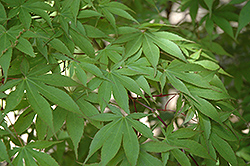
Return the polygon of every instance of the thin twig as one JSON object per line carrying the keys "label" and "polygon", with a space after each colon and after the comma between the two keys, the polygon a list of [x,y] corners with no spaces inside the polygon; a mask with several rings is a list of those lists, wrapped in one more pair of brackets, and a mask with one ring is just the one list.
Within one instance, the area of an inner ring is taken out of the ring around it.
{"label": "thin twig", "polygon": [[200,166],[199,165],[193,157],[189,154],[189,157],[192,159],[196,166]]}
{"label": "thin twig", "polygon": [[17,138],[19,141],[22,147],[23,146],[24,146],[18,134],[17,133],[17,132],[14,127],[14,126],[11,121],[8,115],[6,113],[6,116],[8,119],[15,133]]}
{"label": "thin twig", "polygon": [[166,110],[169,103],[177,94],[174,95],[169,99],[165,105],[165,110]]}
{"label": "thin twig", "polygon": [[[131,98],[132,99],[141,105],[147,108],[153,112],[154,113],[155,113],[155,109],[152,108],[146,105],[135,99],[134,100],[129,94],[129,98]],[[158,114],[157,117],[164,125],[166,128],[168,126]]]}

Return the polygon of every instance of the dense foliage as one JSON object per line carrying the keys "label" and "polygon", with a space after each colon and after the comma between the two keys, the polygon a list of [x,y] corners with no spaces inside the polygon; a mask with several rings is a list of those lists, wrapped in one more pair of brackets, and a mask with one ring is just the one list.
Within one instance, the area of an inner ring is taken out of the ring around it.
{"label": "dense foliage", "polygon": [[[176,1],[156,0],[128,0],[120,1],[98,0],[0,0],[0,64],[1,76],[0,91],[1,103],[0,126],[0,162],[14,166],[29,165],[53,166],[60,165],[136,165],[140,166],[161,165],[204,165],[208,166],[221,165],[244,166],[250,161],[249,135],[246,131],[250,117],[250,106],[249,87],[250,83],[249,28],[250,2],[245,0],[234,0],[227,2],[216,0],[184,0]],[[185,13],[185,17],[175,24],[171,21],[173,13]],[[171,102],[175,104],[174,108],[170,107]],[[14,120],[9,117],[14,114]]]}

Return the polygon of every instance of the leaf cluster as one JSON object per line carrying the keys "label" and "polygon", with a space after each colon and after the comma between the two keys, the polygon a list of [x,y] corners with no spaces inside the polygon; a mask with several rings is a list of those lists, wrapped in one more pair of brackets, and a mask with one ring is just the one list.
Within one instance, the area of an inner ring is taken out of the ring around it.
{"label": "leaf cluster", "polygon": [[[196,28],[194,32],[181,26],[172,26],[167,19],[162,17],[159,13],[170,8],[161,1],[146,0],[145,5],[139,1],[128,1],[121,2],[106,0],[49,0],[45,1],[35,0],[0,0],[0,59],[1,81],[0,92],[1,102],[0,125],[0,162],[4,161],[11,165],[111,165],[131,166],[140,165],[173,165],[178,163],[182,165],[213,165],[219,164],[244,165],[246,159],[236,153],[243,137],[235,128],[230,120],[231,115],[242,117],[232,103],[235,99],[231,97],[220,78],[232,76],[219,65],[216,55],[223,55],[232,56],[217,43],[213,41],[218,35],[214,30],[214,25],[218,26],[229,36],[231,41],[235,41],[240,32],[250,21],[246,14],[249,7],[248,1],[239,13],[235,13],[239,0],[234,0],[224,5],[218,0],[213,1],[207,0],[181,1],[180,11],[188,10],[192,20],[191,25]],[[199,6],[208,12],[197,22],[197,14]],[[200,40],[197,36],[200,26],[206,31],[207,36]],[[235,33],[230,24],[231,20],[240,22]],[[173,98],[177,98],[174,109],[167,106]],[[155,17],[153,21],[143,17],[149,12]],[[161,100],[173,95],[166,103]],[[14,115],[14,121],[10,120],[10,115]],[[175,90],[174,94],[170,94],[170,90]],[[170,6],[176,2],[169,1]],[[145,7],[146,11],[140,10]]]}

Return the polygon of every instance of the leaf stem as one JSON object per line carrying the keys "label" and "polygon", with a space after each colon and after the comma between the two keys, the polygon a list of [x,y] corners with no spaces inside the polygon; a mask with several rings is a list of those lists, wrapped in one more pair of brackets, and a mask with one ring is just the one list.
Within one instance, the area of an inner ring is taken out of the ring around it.
{"label": "leaf stem", "polygon": [[[129,95],[129,98],[135,101],[146,108],[150,110],[154,113],[155,113],[155,109],[152,108],[146,105],[135,99]],[[168,126],[158,114],[157,117],[157,118],[162,122],[165,127],[167,127]]]}
{"label": "leaf stem", "polygon": [[16,135],[16,136],[20,143],[22,147],[24,146],[18,134],[17,135],[17,131],[16,131],[14,126],[11,121],[8,115],[6,113],[6,116],[8,119]]}
{"label": "leaf stem", "polygon": [[167,107],[170,101],[175,97],[176,97],[177,94],[174,94],[167,102],[165,105],[165,110],[167,110]]}
{"label": "leaf stem", "polygon": [[193,155],[192,157],[189,153],[189,157],[192,159],[196,166],[200,166],[199,165],[193,157]]}

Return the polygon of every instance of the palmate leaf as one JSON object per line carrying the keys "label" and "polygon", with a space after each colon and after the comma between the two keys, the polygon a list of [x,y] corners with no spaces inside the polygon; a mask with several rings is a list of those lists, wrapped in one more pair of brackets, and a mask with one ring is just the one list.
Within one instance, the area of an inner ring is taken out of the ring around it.
{"label": "palmate leaf", "polygon": [[73,97],[75,101],[76,99],[76,102],[79,107],[81,112],[85,119],[86,119],[92,124],[98,128],[101,128],[102,126],[99,121],[92,120],[90,117],[89,119],[89,117],[99,114],[99,112],[95,106],[94,106],[90,103],[83,98],[85,97],[79,97],[81,98],[74,96]]}
{"label": "palmate leaf", "polygon": [[37,81],[46,83],[46,84],[55,86],[60,87],[66,87],[77,86],[81,85],[79,84],[70,78],[66,76],[58,74],[45,74],[47,75],[43,75],[36,77],[32,77],[32,79]]}
{"label": "palmate leaf", "polygon": [[142,123],[137,121],[138,120],[134,120],[130,118],[127,118],[129,124],[131,125],[144,136],[153,140],[157,140],[157,139],[153,137],[153,133],[152,132],[146,125]]}
{"label": "palmate leaf", "polygon": [[137,165],[138,166],[146,166],[144,165],[151,166],[157,166],[155,165],[159,166],[162,166],[162,162],[157,158],[151,155],[143,150],[141,150],[139,154]]}
{"label": "palmate leaf", "polygon": [[113,84],[107,81],[103,81],[98,90],[98,97],[101,109],[101,112],[103,112],[107,104],[105,103],[109,103],[109,101],[111,97],[112,85],[110,84]]}
{"label": "palmate leaf", "polygon": [[194,130],[189,128],[181,128],[177,130],[167,137],[170,138],[188,138],[192,137],[197,134],[200,133]]}
{"label": "palmate leaf", "polygon": [[78,145],[80,141],[84,131],[84,119],[77,114],[70,112],[68,112],[66,119],[66,123],[67,131],[72,141],[74,146],[74,149],[75,153],[77,159],[78,157],[78,153],[77,148],[78,150]]}
{"label": "palmate leaf", "polygon": [[116,7],[105,7],[105,9],[106,9],[110,12],[114,14],[125,18],[129,20],[131,20],[137,23],[138,23],[138,21],[134,19],[131,15],[124,10]]}
{"label": "palmate leaf", "polygon": [[101,113],[103,114],[98,114],[94,116],[90,117],[91,119],[99,121],[109,121],[118,120],[116,119],[121,118],[121,115],[116,115],[109,113]]}
{"label": "palmate leaf", "polygon": [[150,63],[151,63],[154,68],[156,68],[157,65],[159,60],[160,54],[159,48],[155,45],[151,39],[145,35],[144,34],[143,43],[143,47],[142,45],[143,52],[147,58]]}
{"label": "palmate leaf", "polygon": [[22,37],[21,36],[18,40],[18,44],[16,46],[17,49],[26,54],[32,57],[35,57],[36,56],[32,47],[31,43],[26,39]]}
{"label": "palmate leaf", "polygon": [[200,157],[205,158],[211,159],[211,158],[208,153],[206,149],[200,144],[193,140],[185,139],[168,139],[168,140],[172,146],[174,146],[183,147],[184,149],[192,154]]}
{"label": "palmate leaf", "polygon": [[[134,166],[136,165],[139,153],[139,143],[136,135],[130,124],[125,120],[124,122],[123,133],[123,145],[124,151],[126,155],[127,159],[132,166]],[[132,115],[131,113],[130,115]]]}
{"label": "palmate leaf", "polygon": [[[59,166],[57,162],[48,154],[35,150],[32,149],[29,145],[16,149],[15,148],[15,153],[18,152],[18,154],[16,158],[14,158],[13,163],[13,165],[20,165],[20,166],[24,165],[24,162],[22,161],[25,161],[25,165],[30,166],[35,166],[39,164],[39,165],[50,166]],[[34,159],[35,157],[35,161]]]}
{"label": "palmate leaf", "polygon": [[127,92],[123,85],[121,84],[119,80],[112,75],[110,75],[110,79],[113,81],[112,88],[113,94],[116,101],[119,106],[128,114],[130,114],[130,112],[128,102],[128,97]]}
{"label": "palmate leaf", "polygon": [[20,7],[19,16],[19,18],[21,22],[27,30],[28,29],[29,29],[31,22],[31,16],[28,11],[28,10],[23,7]]}
{"label": "palmate leaf", "polygon": [[52,131],[54,131],[53,122],[53,118],[52,111],[49,104],[44,97],[41,96],[38,92],[37,88],[31,83],[27,80],[25,81],[26,85],[26,87],[27,93],[26,91],[28,101],[31,105],[31,106],[41,119],[49,126]]}
{"label": "palmate leaf", "polygon": [[169,72],[165,72],[168,79],[175,89],[176,88],[178,90],[179,90],[184,93],[190,96],[192,96],[191,94],[184,83],[178,79],[172,74]]}
{"label": "palmate leaf", "polygon": [[0,23],[2,23],[7,20],[7,17],[5,9],[3,5],[2,4],[1,2],[0,5]]}
{"label": "palmate leaf", "polygon": [[31,157],[34,157],[39,164],[39,165],[48,166],[59,166],[59,165],[49,154],[34,150],[27,148],[27,151],[30,153],[28,154],[33,156]]}
{"label": "palmate leaf", "polygon": [[151,92],[150,87],[146,79],[144,78],[146,77],[140,76],[139,76],[135,78],[135,80],[140,87],[152,98],[152,96]]}
{"label": "palmate leaf", "polygon": [[103,74],[102,72],[98,67],[93,64],[85,62],[81,62],[80,65],[81,68],[89,72],[98,77],[105,79],[107,79]]}
{"label": "palmate leaf", "polygon": [[19,134],[23,133],[26,129],[27,131],[27,128],[29,128],[33,121],[36,114],[31,108],[29,108],[25,110],[18,118],[14,125],[15,131]]}
{"label": "palmate leaf", "polygon": [[89,56],[92,57],[94,56],[94,52],[95,52],[92,45],[89,41],[84,35],[80,33],[75,31],[75,30],[70,29],[70,34],[75,44],[84,52]]}
{"label": "palmate leaf", "polygon": [[58,51],[62,53],[67,55],[68,56],[73,57],[72,53],[71,53],[67,47],[61,40],[54,38],[54,39],[49,42],[49,43],[51,46],[52,47]]}
{"label": "palmate leaf", "polygon": [[185,152],[184,154],[181,150],[177,149],[173,149],[171,152],[172,155],[173,153],[173,155],[180,164],[184,166],[184,165],[187,166],[191,166],[191,164],[188,158],[185,154]]}
{"label": "palmate leaf", "polygon": [[0,64],[3,70],[3,73],[5,78],[4,82],[8,81],[7,80],[8,74],[8,70],[10,66],[10,63],[12,55],[12,50],[10,47],[4,54],[0,56]]}
{"label": "palmate leaf", "polygon": [[212,132],[210,138],[213,145],[216,150],[221,156],[231,164],[234,166],[238,165],[237,164],[237,160],[234,152],[230,145],[224,140],[221,138],[216,134]]}
{"label": "palmate leaf", "polygon": [[99,130],[94,137],[92,142],[91,142],[89,150],[88,155],[85,160],[84,163],[85,164],[90,157],[100,148],[101,148],[108,137],[112,131],[112,128],[118,124],[119,123],[119,119],[118,121],[114,121],[106,125]]}
{"label": "palmate leaf", "polygon": [[203,98],[211,100],[218,100],[231,99],[231,98],[228,94],[221,90],[216,88],[213,89],[215,90],[209,89],[198,88],[193,86],[189,86],[189,89],[191,94],[196,95]]}
{"label": "palmate leaf", "polygon": [[115,126],[111,129],[110,128],[111,132],[110,134],[109,132],[109,136],[105,139],[107,139],[104,143],[101,152],[101,161],[100,165],[103,166],[104,166],[115,156],[119,149],[121,145],[122,139],[122,134],[124,123],[123,125],[123,120],[119,120]]}
{"label": "palmate leaf", "polygon": [[146,35],[153,40],[156,45],[157,45],[163,50],[173,56],[185,62],[187,62],[186,58],[185,57],[182,53],[179,47],[173,42],[167,39],[163,38],[159,38],[159,37],[154,35],[150,33],[145,33],[145,35]]}
{"label": "palmate leaf", "polygon": [[[101,117],[103,116],[104,119],[109,120],[114,120],[100,129],[96,134],[92,142],[91,143],[89,153],[84,163],[86,163],[89,158],[100,148],[103,146],[102,151],[102,159],[101,164],[104,165],[107,163],[115,156],[119,149],[121,145],[122,137],[123,135],[123,147],[128,160],[132,165],[135,165],[136,163],[139,152],[139,143],[136,135],[133,129],[134,128],[144,135],[146,137],[156,140],[158,140],[153,137],[152,131],[145,125],[127,116],[125,117],[121,116],[120,110],[117,108],[113,106],[109,106],[113,111],[116,114],[116,111],[118,115],[113,115],[104,116],[105,112],[103,115],[98,115],[92,117],[98,119],[96,120],[101,120]],[[133,150],[133,152],[130,151]],[[113,142],[116,141],[115,143]],[[113,146],[110,145],[112,144]],[[112,149],[109,148],[114,148]]]}
{"label": "palmate leaf", "polygon": [[176,34],[165,31],[161,31],[157,32],[152,32],[152,34],[160,38],[162,38],[172,41],[182,41],[191,42],[191,41],[184,38]]}
{"label": "palmate leaf", "polygon": [[28,143],[30,144],[26,145],[26,147],[39,149],[43,149],[51,146],[61,142],[62,141],[52,141],[38,140],[39,141]]}
{"label": "palmate leaf", "polygon": [[175,149],[179,148],[179,147],[167,144],[168,143],[157,141],[149,141],[151,142],[146,142],[146,143],[141,145],[141,148],[146,151],[149,152],[157,152],[155,153],[167,152],[173,149]]}
{"label": "palmate leaf", "polygon": [[75,67],[75,73],[80,82],[85,86],[87,86],[87,75],[85,71],[83,70],[82,69],[79,65],[74,65]]}
{"label": "palmate leaf", "polygon": [[205,138],[208,140],[210,136],[211,132],[211,123],[209,118],[202,114],[198,114],[199,120],[199,122],[201,129],[204,133],[203,133]]}
{"label": "palmate leaf", "polygon": [[5,144],[1,141],[3,140],[0,140],[0,150],[1,148],[0,153],[0,160],[1,158],[0,162],[1,160],[5,160],[9,163],[11,163],[10,160],[9,156],[7,152]]}
{"label": "palmate leaf", "polygon": [[139,95],[145,99],[146,101],[146,99],[142,93],[139,86],[132,78],[125,76],[119,74],[115,72],[112,72],[112,74],[113,74],[115,78],[117,78],[124,87],[130,91],[131,91]]}
{"label": "palmate leaf", "polygon": [[8,96],[6,100],[6,102],[5,113],[6,113],[14,109],[22,100],[24,93],[24,87],[25,85],[23,80],[17,87],[16,85],[16,90],[11,92]]}
{"label": "palmate leaf", "polygon": [[82,18],[96,17],[100,17],[103,15],[97,12],[98,11],[90,10],[81,10],[78,15],[77,18],[81,19]]}
{"label": "palmate leaf", "polygon": [[123,59],[126,59],[134,54],[139,50],[141,46],[143,41],[143,37],[141,33],[137,34],[139,35],[135,35],[135,38],[134,38],[128,42],[127,43],[125,46],[125,55],[124,55]]}
{"label": "palmate leaf", "polygon": [[221,120],[219,115],[217,111],[213,105],[209,102],[208,101],[197,96],[195,96],[195,99],[199,102],[197,103],[198,102],[193,102],[194,106],[202,113],[207,116],[216,121],[219,123],[221,123]]}
{"label": "palmate leaf", "polygon": [[48,86],[42,83],[40,83],[36,81],[32,80],[32,76],[29,80],[30,83],[37,88],[37,92],[38,91],[51,101],[56,104],[57,104],[61,107],[66,109],[67,110],[78,114],[82,114],[78,106],[69,95],[65,92],[59,89],[55,88],[51,86]]}
{"label": "palmate leaf", "polygon": [[250,2],[248,1],[245,5],[240,12],[239,19],[239,25],[237,30],[236,37],[237,37],[242,28],[246,26],[250,21],[249,17],[248,16],[248,12],[250,9]]}

